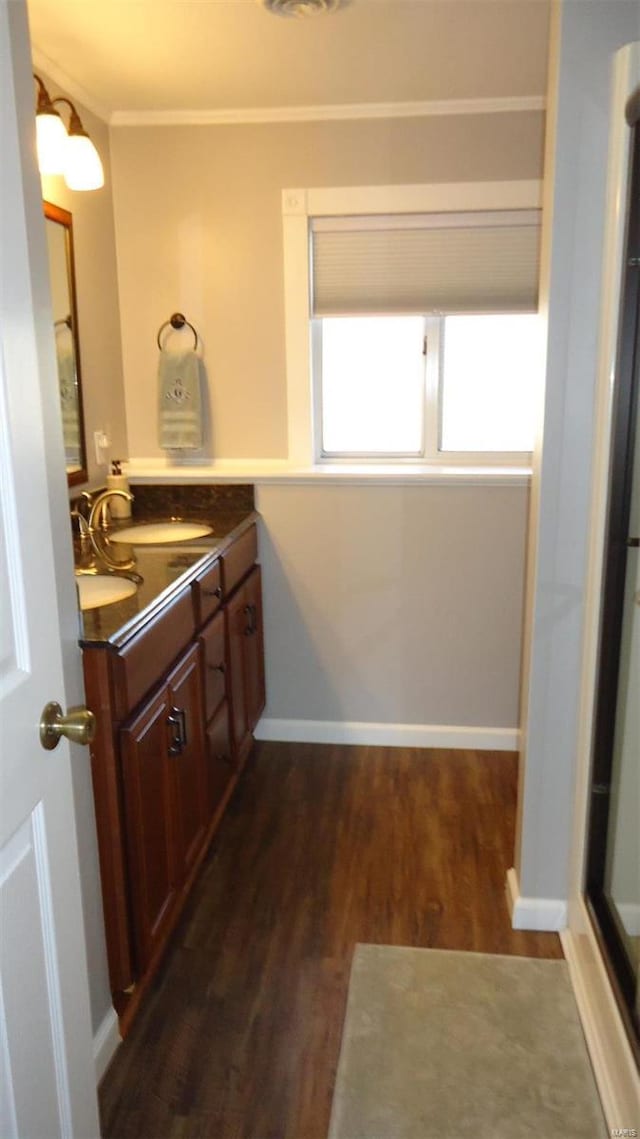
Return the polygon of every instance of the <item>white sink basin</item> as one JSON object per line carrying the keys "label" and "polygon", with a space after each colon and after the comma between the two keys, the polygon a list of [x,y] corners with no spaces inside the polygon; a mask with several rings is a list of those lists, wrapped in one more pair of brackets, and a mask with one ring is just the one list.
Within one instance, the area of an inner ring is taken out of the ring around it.
{"label": "white sink basin", "polygon": [[81,610],[83,611],[114,603],[134,595],[137,589],[137,584],[129,579],[117,576],[107,575],[99,575],[77,574],[75,578],[78,589]]}
{"label": "white sink basin", "polygon": [[144,523],[130,526],[109,534],[109,540],[114,543],[124,542],[136,545],[143,544],[163,544],[190,540],[203,537],[212,533],[212,528],[206,524],[178,521],[170,522]]}

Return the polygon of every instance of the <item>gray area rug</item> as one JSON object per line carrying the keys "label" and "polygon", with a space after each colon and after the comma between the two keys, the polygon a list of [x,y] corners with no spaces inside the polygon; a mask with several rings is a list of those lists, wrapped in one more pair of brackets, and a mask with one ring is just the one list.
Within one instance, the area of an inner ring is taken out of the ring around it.
{"label": "gray area rug", "polygon": [[354,954],[329,1139],[534,1139],[604,1139],[608,1134],[594,1081],[565,962],[463,952],[359,945]]}

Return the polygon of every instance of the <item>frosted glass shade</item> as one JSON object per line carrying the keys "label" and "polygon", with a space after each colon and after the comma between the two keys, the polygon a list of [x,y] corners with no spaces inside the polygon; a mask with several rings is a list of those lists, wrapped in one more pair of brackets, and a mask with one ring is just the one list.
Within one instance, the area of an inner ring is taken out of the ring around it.
{"label": "frosted glass shade", "polygon": [[58,113],[53,110],[49,113],[41,113],[36,115],[36,129],[38,164],[40,173],[46,175],[63,173],[66,163],[66,155],[68,136],[64,123]]}
{"label": "frosted glass shade", "polygon": [[66,145],[66,158],[64,170],[65,181],[70,190],[91,190],[101,188],[104,184],[104,174],[102,164],[95,146],[86,134],[69,134]]}

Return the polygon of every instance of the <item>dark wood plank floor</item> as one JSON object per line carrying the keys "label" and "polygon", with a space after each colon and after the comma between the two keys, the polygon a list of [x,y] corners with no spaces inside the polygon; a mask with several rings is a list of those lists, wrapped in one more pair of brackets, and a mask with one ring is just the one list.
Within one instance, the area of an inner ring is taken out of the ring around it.
{"label": "dark wood plank floor", "polygon": [[505,903],[504,877],[513,860],[517,757],[507,754],[285,744],[258,744],[237,789],[157,981],[127,1040],[120,1049],[100,1089],[104,1139],[322,1139],[326,1136],[353,950],[356,941],[548,957],[563,956],[557,935],[512,932]]}

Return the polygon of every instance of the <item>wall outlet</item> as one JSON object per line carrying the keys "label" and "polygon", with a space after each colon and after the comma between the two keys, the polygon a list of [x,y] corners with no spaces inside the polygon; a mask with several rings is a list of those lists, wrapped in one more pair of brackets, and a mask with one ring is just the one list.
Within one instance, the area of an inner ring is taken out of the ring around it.
{"label": "wall outlet", "polygon": [[98,430],[94,432],[94,444],[96,461],[98,465],[106,465],[108,462],[108,450],[110,446],[110,439],[104,430]]}

